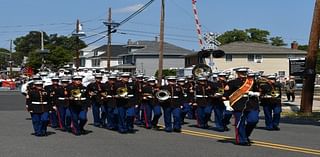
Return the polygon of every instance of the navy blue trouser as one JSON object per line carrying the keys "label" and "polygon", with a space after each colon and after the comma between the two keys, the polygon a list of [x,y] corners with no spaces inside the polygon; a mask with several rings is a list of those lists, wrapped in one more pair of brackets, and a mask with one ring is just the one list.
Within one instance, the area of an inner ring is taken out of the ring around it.
{"label": "navy blue trouser", "polygon": [[282,104],[267,104],[269,105],[264,105],[263,107],[265,118],[265,124],[267,129],[272,129],[279,126],[280,118],[280,113],[282,112],[281,105]]}
{"label": "navy blue trouser", "polygon": [[57,114],[55,110],[54,110],[50,112],[49,115],[49,120],[52,128],[54,128],[58,127],[58,119]]}
{"label": "navy blue trouser", "polygon": [[198,127],[203,128],[207,128],[208,126],[208,122],[210,119],[212,111],[212,106],[213,105],[209,104],[205,106],[198,106],[196,112],[197,117]]}
{"label": "navy blue trouser", "polygon": [[143,109],[144,107],[140,104],[136,105],[135,105],[134,109],[135,113],[135,122],[133,122],[137,125],[142,125],[144,122],[144,116],[143,112],[144,114],[144,109]]}
{"label": "navy blue trouser", "polygon": [[46,134],[47,130],[47,126],[49,122],[49,114],[48,112],[45,112],[41,113],[30,113],[31,115],[32,122],[34,130],[35,135],[38,136],[42,136]]}
{"label": "navy blue trouser", "polygon": [[100,126],[102,123],[101,115],[101,111],[100,109],[102,108],[101,105],[95,102],[92,104],[93,123],[93,125],[96,126]]}
{"label": "navy blue trouser", "polygon": [[109,129],[113,130],[118,128],[118,124],[117,123],[118,119],[117,114],[118,116],[118,112],[116,108],[115,107],[107,106],[107,112],[106,117],[107,121],[106,128]]}
{"label": "navy blue trouser", "polygon": [[223,119],[224,115],[225,107],[223,104],[214,104],[213,108],[214,114],[215,124],[217,129],[222,129],[224,128]]}
{"label": "navy blue trouser", "polygon": [[[156,104],[148,103],[146,103],[142,105],[144,113],[144,116],[146,128],[151,128],[153,126],[157,126],[159,120],[162,114],[160,105]],[[153,113],[153,120],[152,117],[152,111]]]}
{"label": "navy blue trouser", "polygon": [[181,122],[183,123],[186,116],[188,115],[188,118],[192,119],[190,118],[194,117],[192,115],[192,106],[188,103],[183,103],[181,111]]}
{"label": "navy blue trouser", "polygon": [[[171,107],[165,106],[163,107],[164,113],[164,119],[165,127],[165,131],[170,132],[172,131],[172,127],[174,129],[180,130],[181,128],[181,108],[179,107]],[[173,118],[173,124],[172,121],[172,116]]]}
{"label": "navy blue trouser", "polygon": [[222,122],[223,126],[226,127],[229,123],[230,125],[230,121],[232,117],[233,112],[231,111],[224,110]]}
{"label": "navy blue trouser", "polygon": [[102,127],[106,127],[106,123],[108,110],[108,106],[106,105],[101,105],[101,123]]}
{"label": "navy blue trouser", "polygon": [[129,131],[133,131],[134,125],[133,127],[135,113],[134,111],[134,107],[117,107],[118,115],[118,131],[121,133],[125,133]]}
{"label": "navy blue trouser", "polygon": [[69,108],[64,106],[58,106],[57,109],[58,109],[57,114],[60,128],[62,129],[66,129],[67,130],[71,129],[71,113]]}
{"label": "navy blue trouser", "polygon": [[251,134],[252,132],[259,120],[259,111],[257,110],[252,110],[248,111],[240,112],[242,111],[236,111],[234,112],[235,118],[236,130],[235,128],[236,134],[236,143],[244,143],[248,142],[248,138]]}
{"label": "navy blue trouser", "polygon": [[80,134],[83,129],[84,131],[84,125],[86,124],[87,120],[87,110],[83,108],[76,108],[70,107],[72,122],[72,123],[74,127],[75,128],[74,133],[78,135],[79,134]]}

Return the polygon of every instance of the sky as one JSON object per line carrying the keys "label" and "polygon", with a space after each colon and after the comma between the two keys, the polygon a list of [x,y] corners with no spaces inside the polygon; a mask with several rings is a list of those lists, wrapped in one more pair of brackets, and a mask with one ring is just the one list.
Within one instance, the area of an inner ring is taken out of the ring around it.
{"label": "sky", "polygon": [[[14,40],[18,37],[25,36],[30,31],[43,31],[49,34],[54,34],[70,36],[75,29],[76,20],[79,19],[83,26],[83,30],[87,37],[82,39],[88,44],[100,38],[105,34],[98,34],[106,30],[106,28],[103,23],[107,19],[108,8],[112,8],[112,17],[115,22],[120,22],[129,16],[140,7],[151,0],[0,0],[0,48],[10,48],[10,40]],[[277,36],[281,36],[288,45],[293,41],[297,41],[300,45],[308,44],[314,7],[315,0],[197,0],[197,6],[202,32],[213,32],[221,34],[228,30],[239,29],[255,28],[267,30],[271,33],[270,37]],[[165,41],[190,50],[200,50],[199,46],[191,0],[165,0]],[[119,27],[116,33],[112,33],[112,44],[126,44],[129,38],[133,41],[142,40],[154,40],[159,34],[161,0],[155,0],[148,8],[132,19]],[[107,37],[90,45],[99,46],[107,42]]]}

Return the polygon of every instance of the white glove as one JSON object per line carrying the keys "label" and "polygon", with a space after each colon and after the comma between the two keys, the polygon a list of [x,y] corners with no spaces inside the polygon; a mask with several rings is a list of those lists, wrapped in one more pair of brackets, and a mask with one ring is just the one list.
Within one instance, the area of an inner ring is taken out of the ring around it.
{"label": "white glove", "polygon": [[234,111],[234,110],[230,105],[230,101],[226,100],[228,101],[223,101],[223,102],[225,106],[227,111]]}
{"label": "white glove", "polygon": [[248,94],[248,96],[253,97],[259,97],[260,95],[260,93],[258,92],[249,91]]}

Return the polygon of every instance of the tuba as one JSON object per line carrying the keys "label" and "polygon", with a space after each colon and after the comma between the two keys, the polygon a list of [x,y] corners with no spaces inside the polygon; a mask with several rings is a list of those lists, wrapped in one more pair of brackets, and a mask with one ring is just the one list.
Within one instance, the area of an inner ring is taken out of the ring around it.
{"label": "tuba", "polygon": [[75,89],[71,90],[71,96],[75,98],[80,98],[82,94],[80,90],[81,89]]}
{"label": "tuba", "polygon": [[121,88],[118,88],[116,92],[119,97],[126,97],[128,94],[128,89],[124,87],[119,87]]}
{"label": "tuba", "polygon": [[165,101],[170,98],[170,92],[167,90],[160,90],[157,92],[156,93],[155,95],[156,97],[159,101]]}
{"label": "tuba", "polygon": [[196,77],[200,77],[209,76],[212,72],[212,70],[208,65],[204,64],[199,64],[195,66],[192,70],[192,74]]}

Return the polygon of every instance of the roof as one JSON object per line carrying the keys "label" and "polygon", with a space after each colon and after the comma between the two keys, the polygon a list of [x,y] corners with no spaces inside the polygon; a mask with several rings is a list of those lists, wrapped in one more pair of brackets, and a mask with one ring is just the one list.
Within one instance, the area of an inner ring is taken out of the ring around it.
{"label": "roof", "polygon": [[242,54],[244,53],[265,54],[307,54],[307,53],[308,52],[299,50],[277,46],[273,46],[269,44],[258,43],[254,42],[245,42],[241,41],[237,42],[234,42],[224,45],[218,48],[224,51],[228,54]]}
{"label": "roof", "polygon": [[[111,45],[111,58],[118,58],[119,55],[126,54],[128,53],[128,47],[127,49],[126,45]],[[107,49],[108,46],[106,45],[102,45],[104,46],[101,46],[93,50],[95,52],[105,52],[101,54],[97,56],[91,56],[92,58],[94,57],[105,58],[107,57],[106,53],[105,53]]]}
{"label": "roof", "polygon": [[[159,41],[136,41],[134,42],[130,42],[129,46],[128,44],[129,49],[131,47],[139,47],[141,46],[143,48],[134,51],[129,54],[140,55],[158,55],[159,53]],[[193,51],[180,47],[177,46],[166,42],[164,42],[164,55],[186,55],[194,53]]]}
{"label": "roof", "polygon": [[135,65],[129,64],[119,64],[121,65],[112,66],[111,69],[134,69],[137,67]]}
{"label": "roof", "polygon": [[99,46],[88,46],[84,48],[79,51],[92,51],[98,47]]}

